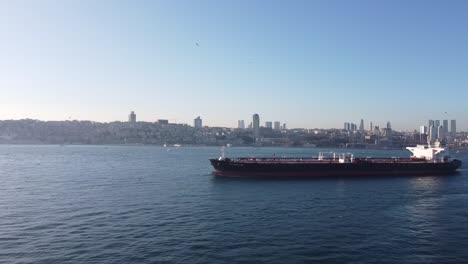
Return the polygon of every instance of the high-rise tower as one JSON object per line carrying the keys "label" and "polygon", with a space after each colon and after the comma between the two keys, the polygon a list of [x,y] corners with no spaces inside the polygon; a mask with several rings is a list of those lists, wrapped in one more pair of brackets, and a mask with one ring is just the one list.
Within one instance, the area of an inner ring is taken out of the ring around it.
{"label": "high-rise tower", "polygon": [[274,124],[274,130],[280,130],[281,129],[281,125],[279,121],[275,121]]}
{"label": "high-rise tower", "polygon": [[456,135],[456,120],[451,120],[451,124],[450,131],[452,135],[452,137],[455,137]]}
{"label": "high-rise tower", "polygon": [[134,111],[131,111],[128,117],[128,122],[133,123],[137,122],[136,121],[136,113],[135,115]]}
{"label": "high-rise tower", "polygon": [[238,128],[241,129],[245,129],[245,125],[244,120],[238,120]]}
{"label": "high-rise tower", "polygon": [[252,129],[253,127],[254,136],[256,139],[259,138],[260,122],[260,118],[258,114],[254,114],[253,116]]}
{"label": "high-rise tower", "polygon": [[202,127],[202,120],[199,115],[198,117],[194,119],[194,128],[201,129]]}
{"label": "high-rise tower", "polygon": [[362,131],[360,132],[364,131],[364,121],[365,120],[361,119],[359,129],[359,131]]}
{"label": "high-rise tower", "polygon": [[443,124],[444,130],[445,135],[447,135],[449,131],[449,125],[448,120],[443,120]]}

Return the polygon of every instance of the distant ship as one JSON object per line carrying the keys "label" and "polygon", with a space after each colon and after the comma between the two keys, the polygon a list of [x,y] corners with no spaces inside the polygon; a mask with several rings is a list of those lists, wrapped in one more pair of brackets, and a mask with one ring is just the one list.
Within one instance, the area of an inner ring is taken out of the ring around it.
{"label": "distant ship", "polygon": [[214,169],[213,174],[220,176],[276,176],[280,177],[287,176],[297,177],[316,176],[369,176],[392,175],[439,175],[455,173],[457,169],[461,167],[462,161],[450,157],[439,155],[445,150],[438,145],[434,146],[426,145],[419,145],[415,147],[408,147],[406,148],[414,154],[407,158],[397,158],[391,157],[379,158],[355,157],[350,154],[337,154],[333,153],[328,156],[321,152],[318,157],[300,158],[280,158],[274,157],[252,158],[245,157],[235,158],[230,158],[224,157],[224,151],[222,157],[215,159],[209,159]]}

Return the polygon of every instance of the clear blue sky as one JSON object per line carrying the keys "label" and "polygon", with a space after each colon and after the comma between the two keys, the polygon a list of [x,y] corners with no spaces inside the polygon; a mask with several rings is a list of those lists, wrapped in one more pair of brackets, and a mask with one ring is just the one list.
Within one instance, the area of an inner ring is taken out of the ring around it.
{"label": "clear blue sky", "polygon": [[206,125],[235,127],[239,118],[250,122],[253,113],[260,113],[261,122],[280,120],[290,127],[342,127],[343,122],[352,121],[358,124],[361,118],[382,126],[390,119],[395,130],[414,129],[432,119],[457,119],[459,129],[468,129],[468,1],[358,1],[249,1],[245,0],[219,1],[32,1],[6,1],[0,1],[0,119],[35,118],[45,120],[62,120],[69,119],[105,121],[125,120],[130,110],[136,111],[138,120],[152,121],[163,118],[182,123],[190,123],[199,114]]}

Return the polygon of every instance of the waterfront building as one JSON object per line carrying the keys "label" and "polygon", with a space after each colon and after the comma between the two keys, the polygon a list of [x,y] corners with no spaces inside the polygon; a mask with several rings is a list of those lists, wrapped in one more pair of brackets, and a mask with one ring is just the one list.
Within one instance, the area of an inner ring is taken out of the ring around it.
{"label": "waterfront building", "polygon": [[274,124],[274,130],[280,130],[281,126],[279,121],[275,121]]}
{"label": "waterfront building", "polygon": [[134,111],[131,111],[128,117],[128,122],[131,123],[136,123],[136,113],[135,115]]}
{"label": "waterfront building", "polygon": [[194,119],[194,128],[201,129],[202,127],[202,120],[199,115],[198,117]]}

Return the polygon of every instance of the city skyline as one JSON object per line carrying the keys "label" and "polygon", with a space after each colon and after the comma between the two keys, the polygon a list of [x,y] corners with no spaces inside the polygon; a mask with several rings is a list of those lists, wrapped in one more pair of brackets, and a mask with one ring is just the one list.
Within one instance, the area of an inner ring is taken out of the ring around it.
{"label": "city skyline", "polygon": [[[107,123],[118,122],[126,122],[133,123],[138,122],[161,123],[169,123],[190,125],[191,126],[201,128],[202,126],[202,121],[201,116],[198,116],[190,122],[177,122],[177,119],[158,118],[149,120],[143,120],[137,119],[135,111],[130,111],[130,114],[128,114],[127,119],[123,119],[108,121],[71,119],[63,120],[51,120],[35,119],[42,121],[86,121]],[[360,126],[353,122],[344,122],[344,128],[343,126],[343,122],[341,127],[292,127],[292,129],[342,129],[352,131],[372,131],[374,127],[387,128],[391,128],[390,121],[383,122],[385,126],[381,125],[372,121],[369,122],[369,129],[364,126],[364,119],[360,119]],[[457,132],[457,121],[454,119],[445,120],[429,119],[427,126],[422,124],[416,125],[412,128],[406,130],[402,129],[398,129],[398,131],[405,131],[409,132],[414,131],[421,131],[424,126],[427,133],[432,123],[437,130],[439,126],[445,127],[444,133],[450,133],[454,127]],[[258,128],[263,127],[272,128],[276,130],[281,129],[286,129],[286,123],[282,123],[279,121],[265,121],[263,126],[261,123],[261,116],[258,114],[254,114],[254,121],[258,117]],[[231,128],[248,129],[253,127],[246,127],[243,119],[238,119],[236,124],[225,126],[216,126],[205,125],[209,127],[222,127]],[[7,120],[16,120],[33,119],[31,118],[24,118],[20,119],[4,119]],[[448,125],[450,120],[450,126],[444,126],[444,123]],[[251,125],[254,123],[252,120]],[[463,129],[461,132],[465,132]]]}
{"label": "city skyline", "polygon": [[382,127],[391,119],[394,130],[414,130],[432,118],[443,120],[456,119],[459,132],[468,130],[468,110],[463,100],[467,95],[468,77],[465,73],[468,68],[468,37],[465,33],[467,3],[460,1],[445,2],[433,1],[399,1],[377,2],[364,0],[356,2],[328,1],[293,1],[286,6],[277,1],[266,4],[262,2],[170,1],[138,2],[54,1],[0,2],[0,34],[5,41],[0,42],[0,69],[3,73],[0,83],[3,95],[0,100],[0,119],[89,120],[102,122],[123,121],[130,109],[138,113],[138,120],[151,122],[163,118],[172,122],[191,124],[196,116],[202,116],[204,126],[235,127],[238,120],[251,120],[252,113],[259,113],[263,121],[283,120],[292,128],[342,128],[344,119],[360,125],[360,118]]}

